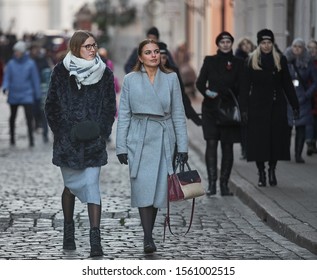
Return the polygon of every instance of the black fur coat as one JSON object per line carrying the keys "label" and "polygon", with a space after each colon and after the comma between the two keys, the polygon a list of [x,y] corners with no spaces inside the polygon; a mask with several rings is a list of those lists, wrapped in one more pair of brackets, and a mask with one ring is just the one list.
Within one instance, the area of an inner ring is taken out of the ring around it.
{"label": "black fur coat", "polygon": [[[45,112],[48,123],[54,135],[53,152],[53,164],[62,167],[69,167],[75,169],[83,169],[89,167],[97,167],[107,164],[106,140],[110,136],[116,112],[116,99],[114,87],[114,79],[112,71],[107,66],[102,78],[98,83],[90,85],[82,85],[79,91],[74,76],[69,77],[69,72],[64,66],[62,61],[55,66],[52,74],[47,97],[45,104]],[[85,120],[95,121],[99,124],[101,132],[101,136],[94,140],[83,142],[71,139],[71,130],[74,125]]]}

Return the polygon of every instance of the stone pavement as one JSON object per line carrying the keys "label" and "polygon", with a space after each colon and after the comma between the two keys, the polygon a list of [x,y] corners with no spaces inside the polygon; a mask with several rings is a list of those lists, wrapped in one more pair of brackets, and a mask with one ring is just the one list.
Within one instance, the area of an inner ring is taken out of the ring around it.
{"label": "stone pavement", "polygon": [[[294,139],[292,139],[291,155],[292,159],[291,161],[278,162],[276,172],[278,182],[278,186],[261,188],[257,187],[257,179],[258,181],[257,169],[254,162],[247,162],[241,159],[240,144],[235,144],[234,149],[234,164],[231,179],[231,188],[237,197],[252,209],[268,225],[278,233],[299,245],[306,248],[317,255],[317,154],[310,156],[306,156],[306,145],[303,152],[303,157],[307,163],[298,165],[294,160]],[[205,142],[202,137],[202,130],[189,121],[189,135],[191,146],[200,156],[201,160],[204,160],[205,146]],[[198,95],[195,102],[192,103],[197,112],[201,112],[201,99]],[[218,170],[220,167],[220,159],[218,161]],[[221,155],[219,150],[219,159]]]}
{"label": "stone pavement", "polygon": [[[109,146],[109,164],[101,171],[101,192],[103,205],[101,222],[102,242],[105,254],[102,259],[112,260],[153,259],[162,260],[167,259],[230,260],[253,260],[257,259],[268,260],[316,260],[317,256],[306,249],[293,243],[270,228],[247,206],[240,201],[241,193],[240,189],[246,188],[252,190],[252,199],[257,201],[265,192],[271,193],[276,189],[270,188],[260,191],[251,184],[256,179],[252,172],[252,165],[237,161],[238,165],[244,164],[249,173],[243,173],[247,179],[250,174],[250,183],[238,176],[236,169],[232,177],[237,195],[233,197],[222,197],[218,194],[210,198],[206,197],[197,198],[193,226],[187,236],[182,236],[189,218],[191,203],[187,201],[171,204],[171,221],[174,232],[179,236],[173,236],[167,232],[166,242],[162,241],[165,210],[159,211],[154,234],[158,250],[155,254],[144,255],[142,245],[142,230],[137,209],[130,207],[130,191],[127,166],[120,165],[115,155],[114,144],[114,135]],[[89,222],[86,206],[77,200],[75,208],[76,240],[77,251],[62,251],[63,216],[60,199],[63,185],[59,168],[51,164],[52,147],[51,138],[48,144],[43,143],[40,133],[35,135],[35,148],[28,148],[23,110],[19,107],[17,125],[17,142],[15,148],[9,147],[8,124],[9,109],[4,97],[0,96],[0,215],[0,259],[23,260],[89,259]],[[199,171],[205,185],[206,181],[205,165],[201,153],[195,144],[200,137],[199,130],[189,122],[189,132],[191,139],[190,160],[191,166]],[[277,190],[286,186],[281,183]],[[200,148],[203,149],[203,143],[200,139]]]}

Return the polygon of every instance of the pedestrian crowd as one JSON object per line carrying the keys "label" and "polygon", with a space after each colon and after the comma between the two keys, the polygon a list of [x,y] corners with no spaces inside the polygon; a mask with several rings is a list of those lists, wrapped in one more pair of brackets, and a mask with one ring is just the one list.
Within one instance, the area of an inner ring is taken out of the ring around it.
{"label": "pedestrian crowd", "polygon": [[[216,194],[219,186],[221,196],[233,196],[228,184],[234,162],[233,143],[241,143],[241,159],[254,162],[258,170],[258,187],[278,186],[278,161],[291,161],[291,140],[294,132],[294,161],[300,164],[306,163],[302,156],[306,142],[306,155],[311,156],[317,153],[316,145],[317,135],[317,43],[315,39],[306,43],[302,38],[295,38],[283,53],[278,47],[272,30],[262,29],[257,32],[256,45],[248,36],[238,39],[236,50],[233,49],[235,38],[227,31],[220,32],[215,39],[217,50],[216,54],[206,56],[197,75],[190,64],[190,56],[185,43],[178,46],[174,52],[170,52],[167,45],[160,40],[159,30],[154,26],[147,30],[145,37],[132,52],[124,66],[126,74],[121,84],[113,72],[114,66],[105,47],[98,47],[97,39],[90,31],[78,30],[69,38],[68,46],[57,56],[52,57],[50,51],[37,43],[26,39],[11,41],[10,48],[2,48],[5,41],[1,33],[0,81],[3,93],[7,95],[7,101],[10,107],[9,127],[10,133],[10,145],[16,146],[15,124],[18,107],[24,107],[30,148],[34,146],[34,130],[43,129],[43,142],[48,143],[49,127],[53,134],[53,164],[60,167],[64,185],[61,202],[64,216],[63,249],[75,251],[75,223],[73,218],[76,198],[87,205],[90,227],[90,257],[103,256],[100,226],[102,204],[99,186],[100,168],[107,164],[107,146],[114,122],[117,117],[116,144],[116,154],[121,164],[128,165],[131,189],[131,205],[138,208],[143,232],[143,251],[150,254],[157,250],[152,234],[159,209],[167,207],[167,177],[174,173],[175,162],[184,164],[189,160],[188,153],[187,119],[202,127],[203,135],[206,144],[205,159],[208,182],[205,195],[211,196]],[[196,112],[191,103],[197,93],[202,95],[201,116]],[[221,156],[218,160],[218,143],[221,149]],[[218,176],[218,161],[222,162]]]}

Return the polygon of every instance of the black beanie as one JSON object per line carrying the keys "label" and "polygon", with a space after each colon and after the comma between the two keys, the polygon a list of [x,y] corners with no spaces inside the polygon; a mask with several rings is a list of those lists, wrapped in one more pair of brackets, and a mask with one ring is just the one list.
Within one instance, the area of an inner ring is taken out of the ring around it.
{"label": "black beanie", "polygon": [[257,34],[257,42],[258,46],[263,40],[270,40],[274,45],[275,38],[274,40],[274,35],[272,31],[268,29],[264,29],[260,30]]}
{"label": "black beanie", "polygon": [[158,42],[158,44],[160,51],[161,54],[166,54],[167,52],[167,45],[166,44],[162,42]]}
{"label": "black beanie", "polygon": [[222,32],[217,36],[215,41],[217,46],[220,40],[221,41],[223,39],[227,39],[231,40],[232,44],[234,42],[234,38],[233,37],[229,32],[226,31]]}
{"label": "black beanie", "polygon": [[159,37],[159,32],[157,28],[156,27],[152,27],[147,31],[146,35],[151,35],[149,34],[156,36],[158,39]]}

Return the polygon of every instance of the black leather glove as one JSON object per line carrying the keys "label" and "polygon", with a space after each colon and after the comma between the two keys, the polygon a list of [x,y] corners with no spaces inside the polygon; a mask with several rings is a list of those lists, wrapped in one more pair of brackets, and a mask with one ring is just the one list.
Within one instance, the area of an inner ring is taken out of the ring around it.
{"label": "black leather glove", "polygon": [[298,120],[300,116],[300,112],[298,108],[294,108],[296,109],[293,109],[293,114],[294,120]]}
{"label": "black leather glove", "polygon": [[246,125],[248,121],[248,113],[247,112],[243,112],[242,111],[241,116],[242,125]]}
{"label": "black leather glove", "polygon": [[117,156],[120,163],[123,164],[127,165],[128,163],[128,155],[126,154],[118,154]]}
{"label": "black leather glove", "polygon": [[180,163],[181,164],[185,164],[188,160],[188,153],[179,153],[181,152],[177,153],[176,158],[176,162]]}

